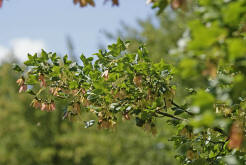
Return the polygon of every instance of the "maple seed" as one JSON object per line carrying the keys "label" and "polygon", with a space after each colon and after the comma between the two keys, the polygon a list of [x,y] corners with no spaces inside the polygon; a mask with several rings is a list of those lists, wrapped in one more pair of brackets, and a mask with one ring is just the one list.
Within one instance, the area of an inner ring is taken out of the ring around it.
{"label": "maple seed", "polygon": [[76,4],[81,1],[79,0],[74,0],[73,3]]}
{"label": "maple seed", "polygon": [[50,101],[52,102],[47,104],[48,103],[42,103],[41,108],[42,111],[44,111],[44,110],[48,112],[54,111],[56,109],[54,101]]}
{"label": "maple seed", "polygon": [[45,79],[43,74],[40,74],[38,79],[41,81],[40,85],[41,87],[45,87],[46,85]]}
{"label": "maple seed", "polygon": [[23,78],[19,78],[16,82],[19,86],[23,85],[25,81],[24,80]]}
{"label": "maple seed", "polygon": [[73,0],[74,4],[80,3],[80,7],[84,7],[88,5],[86,4],[90,4],[91,6],[95,6],[95,4],[93,0],[74,0],[74,2]]}
{"label": "maple seed", "polygon": [[58,92],[62,89],[60,88],[50,88],[50,93],[54,96],[59,96]]}
{"label": "maple seed", "polygon": [[2,7],[3,1],[4,0],[0,0],[0,9]]}
{"label": "maple seed", "polygon": [[118,6],[119,4],[118,0],[112,0],[112,4]]}
{"label": "maple seed", "polygon": [[90,5],[94,7],[95,5],[95,4],[93,0],[87,0],[87,1]]}
{"label": "maple seed", "polygon": [[33,100],[31,105],[35,108],[37,108],[35,109],[41,108],[41,104],[40,101],[39,101],[36,99]]}
{"label": "maple seed", "polygon": [[19,93],[25,92],[27,89],[27,85],[24,84],[20,86]]}
{"label": "maple seed", "polygon": [[47,109],[46,103],[42,103],[41,106],[41,111],[43,111]]}
{"label": "maple seed", "polygon": [[135,86],[139,86],[137,87],[141,86],[142,82],[142,76],[141,75],[140,76],[136,76],[133,78],[133,82],[137,85]]}
{"label": "maple seed", "polygon": [[[119,6],[119,1],[117,0],[112,0],[112,6]],[[104,4],[108,1],[110,0],[104,0]]]}
{"label": "maple seed", "polygon": [[127,114],[124,114],[124,118],[127,120],[130,120],[130,116],[127,112]]}
{"label": "maple seed", "polygon": [[80,0],[80,6],[83,7],[87,5],[87,1],[85,0]]}
{"label": "maple seed", "polygon": [[82,89],[82,94],[86,94],[86,93],[85,89]]}
{"label": "maple seed", "polygon": [[50,105],[51,107],[51,111],[54,111],[56,108],[54,101],[53,103],[52,101]]}
{"label": "maple seed", "polygon": [[109,76],[109,71],[107,70],[105,70],[102,75],[102,77],[106,78],[104,79],[107,80],[108,80]]}

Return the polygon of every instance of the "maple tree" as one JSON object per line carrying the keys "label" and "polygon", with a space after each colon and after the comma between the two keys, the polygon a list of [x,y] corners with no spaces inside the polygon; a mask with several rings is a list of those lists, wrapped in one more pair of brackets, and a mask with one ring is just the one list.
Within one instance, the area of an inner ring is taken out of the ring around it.
{"label": "maple tree", "polygon": [[[83,129],[84,123],[62,119],[63,111],[64,107],[63,102],[56,102],[56,110],[51,113],[46,113],[42,111],[34,109],[30,104],[34,96],[24,94],[16,95],[18,88],[16,81],[19,75],[12,71],[12,63],[5,63],[0,65],[0,128],[0,165],[19,165],[20,163],[24,165],[53,165],[57,164],[62,165],[66,165],[70,164],[77,165],[85,164],[90,165],[96,164],[105,165],[111,164],[120,165],[126,164],[131,165],[141,164],[142,165],[148,165],[154,162],[158,165],[163,163],[171,165],[175,164],[174,155],[170,150],[166,150],[172,148],[172,144],[165,142],[171,134],[167,127],[158,129],[159,132],[164,129],[164,133],[152,136],[137,127],[133,126],[134,121],[121,121],[118,123],[117,130],[98,130],[95,126],[88,129]],[[94,118],[90,113],[83,113],[83,120]],[[166,123],[162,120],[157,123],[157,127]]]}
{"label": "maple tree", "polygon": [[[127,120],[134,119],[137,125],[156,135],[156,121],[161,117],[169,118],[168,122],[176,128],[177,132],[170,140],[174,142],[178,151],[176,157],[182,164],[234,164],[244,164],[246,160],[245,155],[245,114],[246,96],[245,87],[246,72],[245,59],[246,51],[245,47],[246,43],[246,4],[245,0],[223,1],[202,0],[198,2],[194,12],[199,19],[190,20],[188,24],[189,33],[186,47],[171,53],[178,55],[177,66],[169,65],[162,60],[156,63],[151,62],[149,54],[144,45],[140,45],[136,52],[128,52],[131,42],[119,40],[114,44],[108,46],[108,50],[100,50],[95,54],[96,58],[81,56],[82,65],[70,61],[66,55],[62,58],[53,53],[48,53],[44,51],[40,54],[28,55],[28,60],[24,63],[26,68],[15,65],[14,69],[22,73],[22,77],[17,82],[20,87],[19,92],[27,92],[34,95],[32,106],[43,111],[54,111],[56,102],[62,100],[66,102],[67,108],[64,114],[63,119],[83,118],[83,113],[89,112],[95,115],[98,119],[85,122],[85,128],[92,127],[96,122],[99,128],[114,129],[120,117]],[[177,84],[175,82],[175,76],[179,77],[181,82],[186,82],[188,90],[180,104],[175,101]],[[170,2],[173,9],[182,8],[187,5],[184,0],[175,0]],[[148,1],[159,7],[161,13],[169,1]],[[83,5],[89,4],[94,5],[93,1],[87,1]],[[202,86],[192,82],[202,82]],[[38,83],[40,87],[36,88]]]}

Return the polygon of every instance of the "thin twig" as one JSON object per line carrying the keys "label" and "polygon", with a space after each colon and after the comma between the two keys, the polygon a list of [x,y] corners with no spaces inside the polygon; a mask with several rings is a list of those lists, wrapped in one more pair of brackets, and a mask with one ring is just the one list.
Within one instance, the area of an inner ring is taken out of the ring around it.
{"label": "thin twig", "polygon": [[82,90],[82,88],[78,89],[80,90],[74,95],[77,96]]}
{"label": "thin twig", "polygon": [[178,120],[185,120],[185,119],[178,117],[175,116],[165,112],[162,112],[158,110],[154,112],[156,112],[157,113],[164,116],[172,118]]}
{"label": "thin twig", "polygon": [[171,104],[172,102],[172,105],[176,106],[177,108],[181,109],[188,114],[192,116],[194,116],[194,114],[190,112],[185,109],[184,109],[178,105],[174,102],[172,100]]}
{"label": "thin twig", "polygon": [[227,135],[222,129],[218,127],[214,127],[213,130],[220,133],[225,136],[227,136]]}

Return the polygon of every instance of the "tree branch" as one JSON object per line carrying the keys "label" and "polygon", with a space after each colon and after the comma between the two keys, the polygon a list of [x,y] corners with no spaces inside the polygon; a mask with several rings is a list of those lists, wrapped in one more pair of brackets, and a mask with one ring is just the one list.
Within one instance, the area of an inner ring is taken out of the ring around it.
{"label": "tree branch", "polygon": [[213,130],[220,133],[225,136],[227,137],[227,135],[222,129],[218,127],[214,127]]}
{"label": "tree branch", "polygon": [[172,102],[172,105],[176,106],[177,108],[181,109],[188,114],[192,116],[194,116],[194,114],[184,109],[178,105],[174,102],[172,100],[171,104]]}
{"label": "tree branch", "polygon": [[157,113],[163,116],[169,117],[177,120],[185,120],[185,119],[177,117],[168,113],[159,111],[158,109],[157,111],[154,111]]}

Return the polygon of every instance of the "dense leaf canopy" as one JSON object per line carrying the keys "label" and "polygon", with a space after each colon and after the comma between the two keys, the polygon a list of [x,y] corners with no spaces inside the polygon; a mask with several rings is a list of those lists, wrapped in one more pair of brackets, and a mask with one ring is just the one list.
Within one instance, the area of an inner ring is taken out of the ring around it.
{"label": "dense leaf canopy", "polygon": [[[56,54],[43,52],[39,55],[28,55],[29,60],[25,62],[26,68],[15,66],[15,70],[22,72],[23,76],[17,81],[20,87],[20,92],[26,91],[35,96],[32,105],[36,108],[46,111],[52,111],[56,109],[56,101],[63,100],[67,103],[67,108],[64,114],[63,118],[81,118],[84,112],[90,112],[97,116],[97,121],[91,120],[85,123],[85,127],[90,127],[97,122],[98,128],[114,128],[121,116],[127,120],[134,118],[136,125],[156,134],[156,121],[162,117],[170,118],[167,122],[177,129],[177,133],[170,140],[174,141],[178,151],[176,157],[183,164],[245,164],[245,119],[246,93],[245,89],[246,69],[245,57],[246,53],[245,47],[246,43],[246,2],[242,0],[226,1],[200,0],[194,9],[195,19],[191,19],[187,26],[186,45],[181,49],[170,51],[170,55],[174,55],[179,58],[174,66],[166,64],[163,60],[157,63],[150,62],[148,51],[141,44],[135,52],[127,49],[132,43],[120,40],[116,43],[108,46],[108,50],[100,50],[95,59],[81,55],[82,65],[69,61],[67,55],[60,59]],[[175,96],[180,94],[178,88],[188,88],[187,92],[182,94],[183,98],[178,105],[175,101]],[[179,8],[183,1],[171,1],[172,8]],[[40,88],[32,87],[40,83]],[[166,7],[166,2],[162,10]],[[182,83],[175,82],[177,80]]]}
{"label": "dense leaf canopy", "polygon": [[62,119],[63,111],[65,103],[61,101],[56,103],[57,110],[51,113],[46,113],[29,106],[33,96],[24,94],[17,95],[18,89],[15,82],[18,77],[16,73],[12,71],[11,64],[4,63],[0,67],[0,140],[0,165],[19,165],[20,163],[24,165],[71,165],[69,164],[78,165],[82,164],[91,165],[95,165],[99,164],[104,165],[112,164],[119,165],[135,165],[137,164],[148,165],[154,162],[158,165],[165,164],[175,164],[174,155],[171,150],[173,145],[167,142],[168,137],[170,137],[172,130],[166,125],[162,127],[166,120],[159,121],[156,126],[160,128],[156,136],[152,136],[141,129],[134,126],[134,121],[120,120],[117,129],[105,130],[98,130],[95,126],[88,129],[83,128],[85,120],[96,118],[88,113],[83,113],[82,117],[84,121],[72,121]]}

